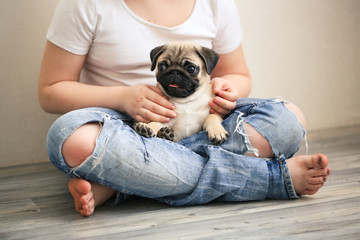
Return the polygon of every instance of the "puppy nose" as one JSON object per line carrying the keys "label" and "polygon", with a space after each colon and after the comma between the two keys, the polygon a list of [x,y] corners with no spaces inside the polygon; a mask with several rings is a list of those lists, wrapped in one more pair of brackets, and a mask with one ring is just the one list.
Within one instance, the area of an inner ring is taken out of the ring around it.
{"label": "puppy nose", "polygon": [[180,75],[179,71],[175,70],[171,72],[171,75],[174,76],[179,76]]}

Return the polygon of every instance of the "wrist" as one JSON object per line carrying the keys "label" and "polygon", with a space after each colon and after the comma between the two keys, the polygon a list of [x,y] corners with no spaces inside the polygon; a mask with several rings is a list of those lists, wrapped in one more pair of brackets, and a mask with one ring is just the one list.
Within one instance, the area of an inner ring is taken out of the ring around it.
{"label": "wrist", "polygon": [[127,100],[129,96],[128,95],[131,91],[129,86],[117,86],[115,87],[111,87],[113,88],[111,94],[109,94],[109,95],[111,99],[109,100],[110,108],[120,112],[127,112],[126,106]]}

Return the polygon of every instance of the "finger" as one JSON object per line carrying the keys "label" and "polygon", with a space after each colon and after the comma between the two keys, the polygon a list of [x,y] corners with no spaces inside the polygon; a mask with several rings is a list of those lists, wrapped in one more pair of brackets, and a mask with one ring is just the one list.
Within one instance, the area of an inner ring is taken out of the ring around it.
{"label": "finger", "polygon": [[212,102],[209,103],[209,104],[211,108],[210,112],[212,113],[216,113],[222,116],[223,116],[229,113],[231,111],[229,110],[228,110],[219,105],[212,101]]}
{"label": "finger", "polygon": [[[151,112],[157,115],[160,115],[169,118],[175,118],[176,116],[176,112],[174,111],[175,107],[172,103],[154,92],[151,92],[143,102],[142,104],[142,108],[146,109]],[[147,117],[145,116],[143,115],[143,117]]]}
{"label": "finger", "polygon": [[152,122],[169,122],[170,120],[170,118],[156,113],[152,112],[145,108],[141,108],[138,113],[135,117],[135,120],[139,122],[143,122],[147,123]]}
{"label": "finger", "polygon": [[149,85],[147,85],[148,88],[162,96],[166,98],[167,100],[167,97],[163,91],[159,88],[155,86]]}
{"label": "finger", "polygon": [[220,107],[230,111],[234,109],[236,106],[236,102],[234,101],[230,101],[225,99],[221,97],[215,97],[213,100],[214,103],[220,106]]}
{"label": "finger", "polygon": [[213,93],[216,95],[218,95],[221,90],[219,87],[214,87],[213,89]]}
{"label": "finger", "polygon": [[130,113],[134,118],[136,121],[143,122],[147,123],[151,121],[164,122],[168,122],[171,118],[175,118],[176,116],[176,112],[163,106],[155,102],[157,102],[168,101],[164,99],[154,91],[149,91],[141,97],[141,101],[139,100],[131,109]]}
{"label": "finger", "polygon": [[227,91],[220,91],[216,94],[222,98],[227,100],[230,101],[234,102],[235,101],[238,99],[237,95],[235,93]]}
{"label": "finger", "polygon": [[152,86],[147,86],[152,90],[148,97],[147,98],[151,101],[168,109],[174,110],[175,108],[174,104],[170,102],[165,94],[159,88]]}
{"label": "finger", "polygon": [[219,82],[217,78],[213,78],[211,81],[212,88],[215,92],[215,90],[220,90],[223,84],[220,80]]}
{"label": "finger", "polygon": [[145,103],[144,108],[148,110],[156,115],[162,116],[168,118],[174,118],[177,116],[175,111],[171,110],[167,108],[162,105],[159,105],[158,103],[150,101],[149,101]]}
{"label": "finger", "polygon": [[136,115],[135,117],[134,115],[134,119],[138,122],[148,123],[151,121],[147,119],[146,119],[140,115]]}

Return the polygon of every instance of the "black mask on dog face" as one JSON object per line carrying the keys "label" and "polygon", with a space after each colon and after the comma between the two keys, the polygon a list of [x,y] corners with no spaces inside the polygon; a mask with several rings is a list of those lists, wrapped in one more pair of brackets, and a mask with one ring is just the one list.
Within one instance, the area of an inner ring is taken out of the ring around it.
{"label": "black mask on dog face", "polygon": [[171,96],[175,97],[182,98],[186,97],[194,93],[199,85],[199,82],[197,78],[200,68],[196,65],[188,61],[184,62],[184,66],[180,66],[177,64],[169,66],[169,60],[164,60],[158,64],[158,69],[157,80],[161,85],[166,93]]}

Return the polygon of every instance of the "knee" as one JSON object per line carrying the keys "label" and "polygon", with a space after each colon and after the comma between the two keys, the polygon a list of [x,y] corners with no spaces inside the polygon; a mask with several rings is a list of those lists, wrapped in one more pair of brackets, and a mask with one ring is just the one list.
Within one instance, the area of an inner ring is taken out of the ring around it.
{"label": "knee", "polygon": [[286,103],[285,106],[292,112],[296,115],[302,125],[305,130],[306,127],[306,121],[304,116],[301,110],[295,105],[291,103]]}
{"label": "knee", "polygon": [[74,167],[78,166],[83,162],[93,153],[95,146],[97,137],[100,131],[100,125],[97,123],[90,123],[82,126],[75,130],[64,143],[62,149],[62,154],[66,162],[69,167]]}
{"label": "knee", "polygon": [[[286,153],[288,152],[293,153],[295,150],[292,148],[296,148],[297,144],[303,137],[303,131],[296,131],[292,128],[283,128],[283,126],[276,126],[282,129],[282,133],[286,132],[286,137],[277,139],[272,139],[273,146],[271,146],[268,140],[252,126],[248,124],[244,124],[245,130],[249,138],[252,147],[258,150],[258,157],[265,158],[270,158],[274,157],[274,151],[273,147],[275,147],[275,152],[279,152]],[[300,122],[304,129],[306,128],[306,121],[304,116],[300,109],[295,105],[290,103],[286,103],[285,106],[292,112],[293,112]],[[284,138],[289,140],[286,142],[297,143],[293,146],[288,144],[284,144]],[[247,153],[246,155],[254,156],[254,153]]]}
{"label": "knee", "polygon": [[[274,157],[274,154],[270,145],[270,144],[266,138],[262,135],[252,126],[246,123],[245,122],[244,127],[246,132],[249,138],[251,146],[256,149],[258,150],[258,156],[256,157],[265,158],[270,158]],[[252,152],[248,152],[244,155],[253,156],[257,156]]]}

